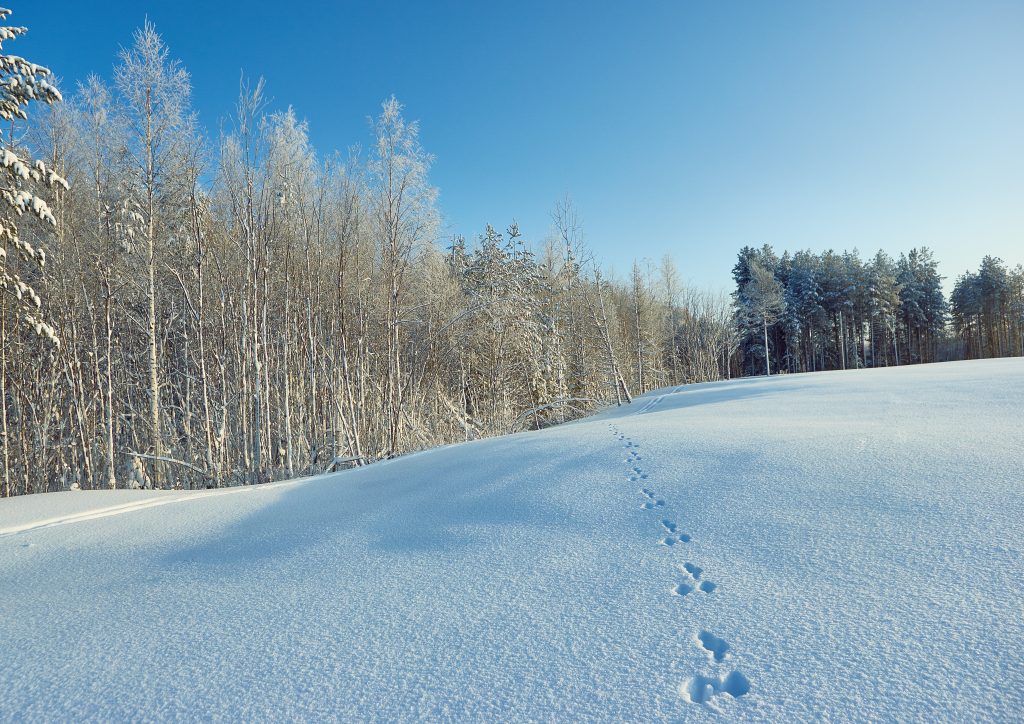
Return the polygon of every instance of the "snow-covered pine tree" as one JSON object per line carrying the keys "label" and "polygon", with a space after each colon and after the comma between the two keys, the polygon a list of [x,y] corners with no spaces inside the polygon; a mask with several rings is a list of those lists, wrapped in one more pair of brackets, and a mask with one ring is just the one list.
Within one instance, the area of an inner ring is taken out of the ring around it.
{"label": "snow-covered pine tree", "polygon": [[785,290],[786,310],[783,323],[787,333],[786,338],[787,348],[792,348],[791,356],[798,358],[798,371],[812,371],[818,369],[817,357],[821,346],[818,342],[820,331],[825,327],[826,316],[821,304],[821,291],[818,278],[820,261],[817,256],[807,251],[797,251],[787,262],[787,282]]}
{"label": "snow-covered pine tree", "polygon": [[[18,219],[27,213],[51,225],[57,224],[47,202],[36,193],[44,187],[60,186],[67,189],[67,181],[40,160],[33,160],[9,143],[0,152],[0,282],[0,293],[14,299],[13,311],[16,322],[24,323],[55,344],[60,344],[55,331],[44,319],[40,311],[41,298],[32,285],[32,279],[40,274],[46,262],[45,250],[18,236]],[[51,80],[50,70],[18,56],[0,53],[0,118],[12,124],[28,118],[26,107],[35,100],[50,104],[62,101],[61,95]],[[0,26],[0,51],[4,42],[26,34],[27,27]],[[0,7],[0,21],[6,20],[11,11]]]}
{"label": "snow-covered pine tree", "polygon": [[882,366],[882,359],[887,364],[899,364],[899,358],[897,340],[897,326],[900,301],[900,287],[896,278],[897,271],[895,263],[891,257],[880,249],[870,264],[868,276],[871,323],[872,367]]}
{"label": "snow-covered pine tree", "polygon": [[764,342],[766,374],[771,375],[770,354],[768,343],[768,329],[770,325],[775,323],[785,310],[785,300],[782,287],[771,271],[755,260],[751,260],[749,266],[750,279],[747,283],[744,294],[749,301],[749,307],[752,318],[759,320],[761,324]]}
{"label": "snow-covered pine tree", "polygon": [[938,338],[944,329],[947,312],[947,306],[942,290],[942,277],[938,272],[938,263],[927,246],[913,249],[899,260],[897,281],[900,285],[901,310],[905,327],[906,363],[934,361]]}
{"label": "snow-covered pine tree", "polygon": [[[2,445],[3,478],[0,482],[0,495],[9,496],[13,493],[13,477],[11,473],[10,428],[7,410],[9,338],[15,334],[14,326],[24,324],[55,346],[59,345],[57,333],[41,314],[42,302],[32,283],[40,276],[46,261],[45,250],[19,236],[18,219],[27,213],[48,224],[56,225],[56,220],[46,201],[36,193],[45,187],[68,186],[66,181],[41,161],[29,158],[13,145],[13,130],[15,122],[27,119],[27,107],[33,100],[51,104],[62,100],[60,93],[49,79],[51,75],[48,69],[17,56],[2,53],[2,43],[27,33],[27,28],[0,25],[0,118],[11,124],[12,132],[9,142],[0,152],[0,286],[0,441]],[[0,23],[10,15],[10,10],[0,7]]]}
{"label": "snow-covered pine tree", "polygon": [[1022,329],[1024,322],[1024,273],[1019,265],[1013,271],[999,258],[986,254],[977,273],[968,272],[958,277],[950,297],[950,308],[954,330],[962,340],[963,354],[967,359],[1016,355],[1022,354]]}

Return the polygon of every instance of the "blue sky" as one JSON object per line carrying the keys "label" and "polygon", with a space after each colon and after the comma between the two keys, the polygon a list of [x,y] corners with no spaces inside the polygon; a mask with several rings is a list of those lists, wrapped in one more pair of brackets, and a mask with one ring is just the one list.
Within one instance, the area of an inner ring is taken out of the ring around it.
{"label": "blue sky", "polygon": [[240,74],[265,77],[275,107],[295,106],[321,153],[369,141],[367,119],[392,92],[421,123],[422,144],[437,157],[432,175],[449,232],[475,237],[488,222],[502,228],[515,218],[529,240],[546,236],[553,202],[569,193],[580,210],[588,243],[597,257],[623,274],[634,257],[656,260],[670,252],[685,279],[702,288],[725,289],[739,247],[771,242],[778,249],[859,248],[866,257],[879,247],[895,253],[920,245],[932,246],[950,278],[992,253],[1016,265],[1024,260],[1024,2],[477,2],[337,2],[189,1],[12,2],[11,23],[29,25],[30,34],[4,48],[55,69],[66,91],[92,71],[108,78],[118,53],[147,15],[192,74],[195,106],[211,135],[236,101]]}

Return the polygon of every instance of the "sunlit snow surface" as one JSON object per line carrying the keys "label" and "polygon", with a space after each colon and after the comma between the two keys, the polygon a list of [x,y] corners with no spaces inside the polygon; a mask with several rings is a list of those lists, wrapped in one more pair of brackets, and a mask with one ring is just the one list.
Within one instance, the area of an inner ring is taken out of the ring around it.
{"label": "sunlit snow surface", "polygon": [[631,406],[550,430],[449,447],[350,472],[285,484],[199,493],[71,492],[0,501],[0,720],[144,719],[587,720],[823,719],[960,721],[1020,719],[1024,704],[1024,360],[999,360],[893,369],[758,378],[664,390],[638,399]]}

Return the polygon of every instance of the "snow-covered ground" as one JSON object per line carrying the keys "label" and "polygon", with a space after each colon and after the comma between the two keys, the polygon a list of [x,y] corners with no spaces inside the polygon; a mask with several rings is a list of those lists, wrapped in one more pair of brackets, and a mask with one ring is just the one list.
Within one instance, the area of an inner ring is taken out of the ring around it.
{"label": "snow-covered ground", "polygon": [[629,407],[550,430],[448,447],[345,473],[254,488],[193,493],[71,492],[0,501],[0,720],[173,719],[705,720],[719,716],[775,720],[1020,720],[1024,707],[1024,360],[993,361],[763,378],[684,387],[644,396]]}

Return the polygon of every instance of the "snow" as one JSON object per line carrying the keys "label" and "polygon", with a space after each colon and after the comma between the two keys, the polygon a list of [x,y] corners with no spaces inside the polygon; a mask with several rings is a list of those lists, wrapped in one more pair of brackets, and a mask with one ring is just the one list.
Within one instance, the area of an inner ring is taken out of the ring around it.
{"label": "snow", "polygon": [[452,446],[329,476],[250,488],[196,492],[71,492],[0,501],[0,720],[328,719],[359,720],[715,720],[719,717],[761,720],[1015,720],[1024,712],[1024,424],[1024,359],[745,379],[666,390],[639,398],[632,406],[541,432]]}

